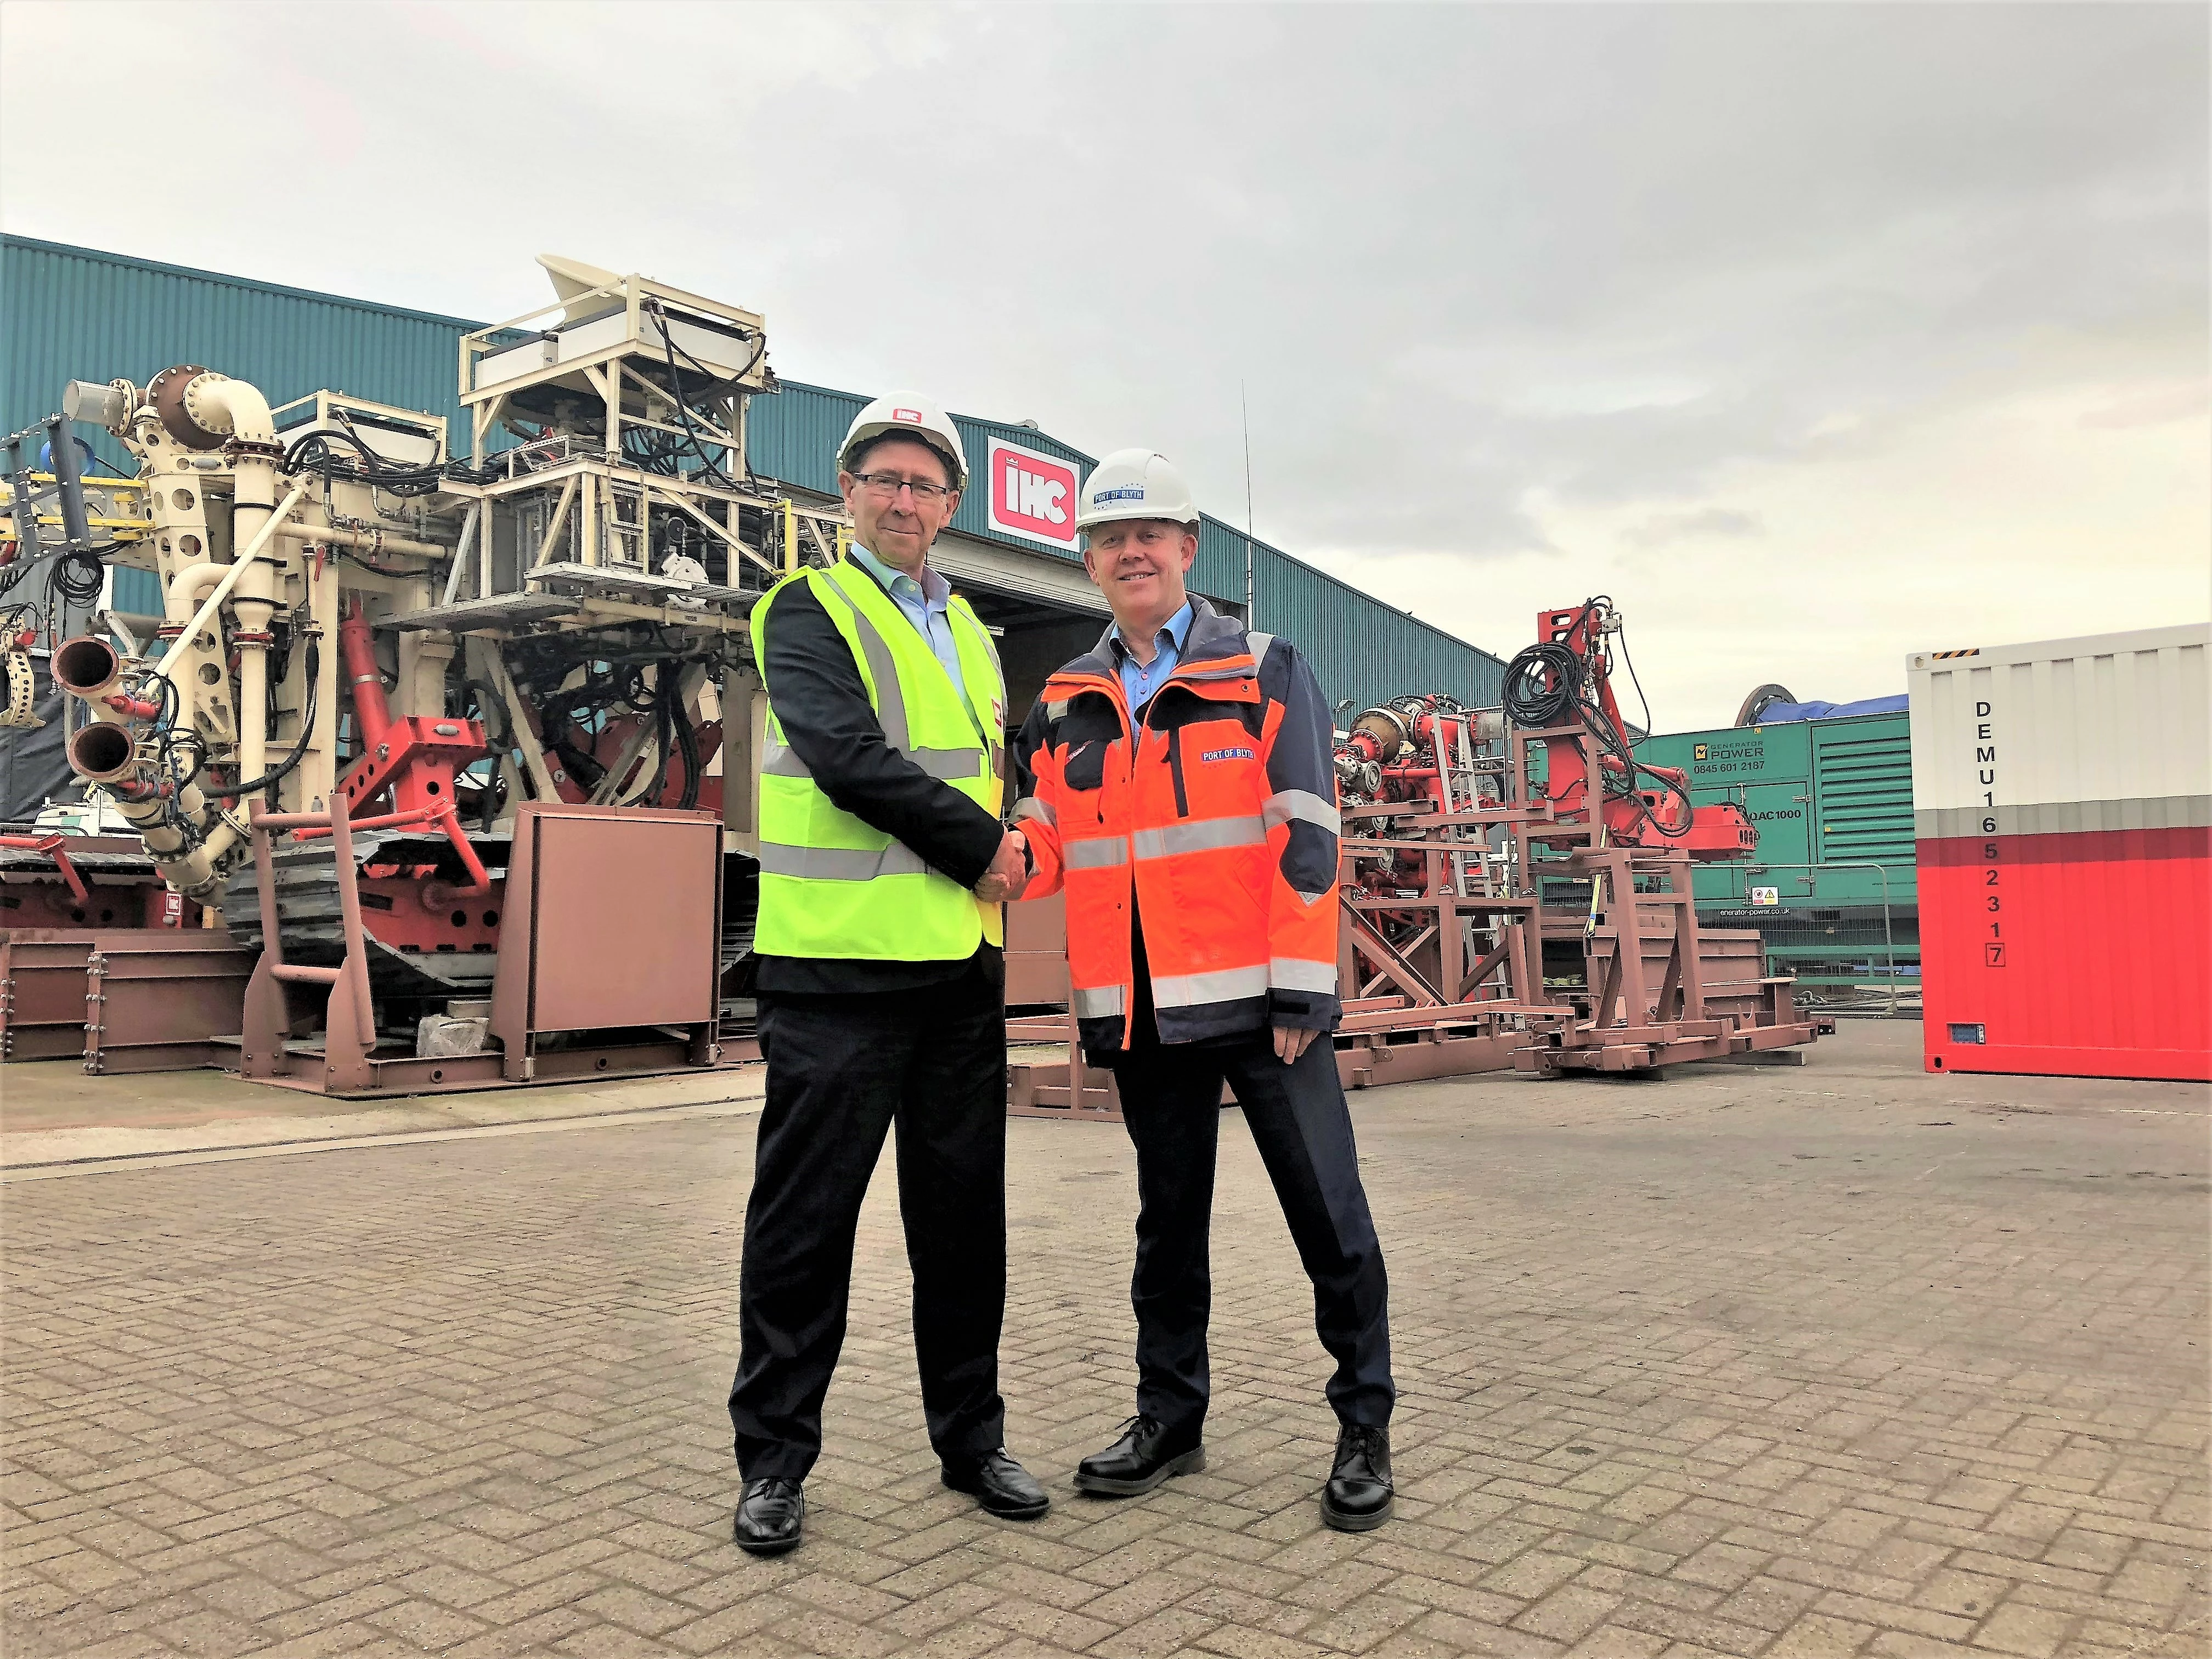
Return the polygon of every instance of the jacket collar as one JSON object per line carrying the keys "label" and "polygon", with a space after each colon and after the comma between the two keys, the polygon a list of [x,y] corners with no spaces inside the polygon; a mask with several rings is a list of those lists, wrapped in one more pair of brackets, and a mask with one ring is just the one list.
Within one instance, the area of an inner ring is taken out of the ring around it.
{"label": "jacket collar", "polygon": [[[1249,652],[1244,623],[1218,611],[1204,598],[1194,594],[1190,599],[1191,617],[1180,654],[1182,666]],[[1090,652],[1064,665],[1061,673],[1089,673],[1109,677],[1118,676],[1119,664],[1115,644],[1115,625],[1109,625]]]}

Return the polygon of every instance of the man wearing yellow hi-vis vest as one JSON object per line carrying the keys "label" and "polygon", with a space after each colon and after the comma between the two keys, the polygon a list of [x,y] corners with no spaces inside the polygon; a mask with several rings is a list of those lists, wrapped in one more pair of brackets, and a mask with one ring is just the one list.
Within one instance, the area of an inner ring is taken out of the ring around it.
{"label": "man wearing yellow hi-vis vest", "polygon": [[1003,903],[1026,879],[1024,837],[1003,828],[1005,684],[989,631],[927,561],[932,542],[957,510],[967,470],[956,426],[933,401],[901,392],[863,409],[839,448],[839,486],[856,527],[849,554],[833,567],[787,576],[752,611],[753,644],[771,705],[760,780],[760,893],[755,944],[768,1087],[746,1220],[740,1291],[741,1355],[729,1402],[744,1489],[733,1524],[738,1544],[763,1555],[792,1548],[802,1536],[804,1480],[821,1450],[821,1409],[845,1333],[858,1212],[890,1125],[896,1121],[900,1203],[913,1272],[913,1322],[926,1418],[945,1483],[1003,1517],[1032,1519],[1049,1508],[1046,1492],[1005,1449],[996,1357],[1006,1294]]}

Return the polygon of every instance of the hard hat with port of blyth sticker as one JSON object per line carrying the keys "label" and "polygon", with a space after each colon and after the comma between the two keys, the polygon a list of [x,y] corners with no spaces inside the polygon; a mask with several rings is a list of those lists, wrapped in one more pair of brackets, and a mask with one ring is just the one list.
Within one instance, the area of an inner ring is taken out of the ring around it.
{"label": "hard hat with port of blyth sticker", "polygon": [[951,419],[937,403],[916,393],[901,391],[887,394],[867,404],[854,419],[836,453],[839,470],[850,472],[854,455],[872,440],[889,435],[909,436],[936,450],[948,465],[951,488],[963,490],[968,480],[968,470],[957,429]]}
{"label": "hard hat with port of blyth sticker", "polygon": [[1129,448],[1109,454],[1097,464],[1083,487],[1078,514],[1078,528],[1085,532],[1109,522],[1149,519],[1176,522],[1195,531],[1201,519],[1186,481],[1165,457],[1146,448]]}

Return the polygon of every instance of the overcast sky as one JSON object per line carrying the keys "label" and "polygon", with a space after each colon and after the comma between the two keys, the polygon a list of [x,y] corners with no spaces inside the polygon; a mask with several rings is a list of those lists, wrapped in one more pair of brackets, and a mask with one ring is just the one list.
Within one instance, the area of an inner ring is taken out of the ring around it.
{"label": "overcast sky", "polygon": [[2212,604],[2212,416],[2208,416],[2208,9],[2206,6],[1140,7],[554,4],[9,3],[0,46],[0,215],[12,231],[477,318],[512,316],[546,297],[533,256],[551,250],[762,309],[781,374],[858,391],[913,385],[964,412],[1039,422],[1089,453],[1147,443],[1184,465],[1208,511],[1245,520],[1240,386],[1249,399],[1255,527],[1264,538],[1504,656],[1531,639],[1535,610],[1607,591],[1626,612],[1660,730],[1723,723],[1757,682],[1836,701],[1903,690],[1904,653],[2200,620]]}

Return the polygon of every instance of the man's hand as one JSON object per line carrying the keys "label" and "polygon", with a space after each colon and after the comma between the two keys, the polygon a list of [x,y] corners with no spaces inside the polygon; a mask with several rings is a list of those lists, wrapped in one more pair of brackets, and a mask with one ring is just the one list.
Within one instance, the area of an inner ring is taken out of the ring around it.
{"label": "man's hand", "polygon": [[1280,1060],[1286,1065],[1294,1064],[1321,1033],[1312,1029],[1276,1025],[1273,1029],[1274,1051]]}
{"label": "man's hand", "polygon": [[1028,874],[1025,837],[1018,831],[1008,830],[992,864],[973,890],[978,900],[990,904],[1018,898],[1027,884]]}

